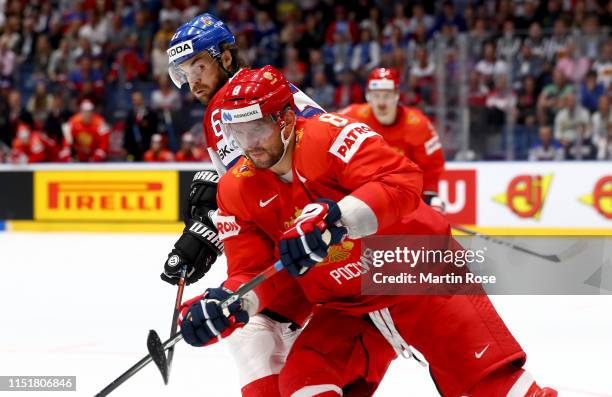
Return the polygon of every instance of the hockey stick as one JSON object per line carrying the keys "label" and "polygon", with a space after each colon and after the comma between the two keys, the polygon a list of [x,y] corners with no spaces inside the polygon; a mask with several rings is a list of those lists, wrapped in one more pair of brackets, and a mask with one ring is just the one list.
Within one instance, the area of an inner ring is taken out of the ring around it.
{"label": "hockey stick", "polygon": [[[154,330],[150,330],[147,340],[147,348],[154,362],[160,371],[165,384],[168,385],[170,371],[174,352],[174,347],[170,348],[166,357],[163,350],[159,351],[157,346],[161,345],[159,335]],[[176,334],[180,309],[185,282],[187,267],[185,264],[181,269],[178,284],[177,296],[176,296],[170,334],[170,338]]]}
{"label": "hockey stick", "polygon": [[[151,329],[147,341],[148,349],[150,353],[135,364],[96,395],[96,397],[105,397],[152,361],[162,365],[167,364],[165,354],[165,350],[171,348],[183,339],[182,333],[178,333],[162,343],[155,331]],[[229,316],[229,311],[228,306],[237,301],[264,281],[283,269],[281,261],[279,260],[239,288],[227,298],[219,303],[225,314]],[[163,376],[164,371],[168,374],[168,368],[163,369],[163,366],[160,370]]]}
{"label": "hockey stick", "polygon": [[561,259],[558,255],[554,254],[548,255],[536,252],[527,248],[514,244],[510,242],[487,235],[482,234],[478,232],[468,229],[460,225],[453,224],[452,228],[461,232],[474,236],[479,237],[497,244],[499,244],[533,256],[535,256],[545,260],[557,263],[561,261]]}
{"label": "hockey stick", "polygon": [[[177,332],[178,321],[184,288],[187,269],[187,265],[184,265],[181,270],[180,277],[178,283],[178,289],[176,298],[175,302],[175,306],[171,326],[170,337],[173,337]],[[167,372],[165,380],[166,385],[169,378],[174,352],[174,347],[168,349],[167,358]]]}

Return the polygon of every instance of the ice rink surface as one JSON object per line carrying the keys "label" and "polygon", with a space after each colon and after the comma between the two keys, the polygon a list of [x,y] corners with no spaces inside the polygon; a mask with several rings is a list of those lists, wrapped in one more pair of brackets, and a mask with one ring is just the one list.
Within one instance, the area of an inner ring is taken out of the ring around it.
{"label": "ice rink surface", "polygon": [[[92,396],[146,354],[146,337],[149,329],[156,329],[164,340],[168,337],[176,288],[162,282],[159,274],[167,254],[177,236],[168,234],[142,234],[0,233],[0,375],[77,375],[77,392],[19,392],[14,396]],[[528,355],[527,367],[541,384],[561,387],[569,392],[560,396],[612,396],[612,296],[493,296],[493,303]],[[157,369],[151,364],[113,392],[111,396],[239,396],[238,378],[228,351],[223,343],[199,349],[181,343],[177,347],[169,385],[164,386]],[[396,359],[376,395],[427,397],[437,395],[427,371],[413,360]],[[185,298],[192,297],[208,286],[217,286],[224,278],[225,266],[217,264],[205,278],[185,291]]]}

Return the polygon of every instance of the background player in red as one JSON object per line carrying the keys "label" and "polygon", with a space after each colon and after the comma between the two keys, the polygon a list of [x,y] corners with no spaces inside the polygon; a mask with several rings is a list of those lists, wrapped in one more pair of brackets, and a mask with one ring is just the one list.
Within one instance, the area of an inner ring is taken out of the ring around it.
{"label": "background player in red", "polygon": [[64,131],[64,138],[63,147],[59,154],[60,161],[71,161],[72,159],[82,162],[98,162],[105,161],[108,153],[109,137],[109,127],[102,116],[94,112],[94,106],[92,102],[88,100],[83,100],[80,105],[80,112],[70,118],[66,124]]}
{"label": "background player in red", "polygon": [[431,121],[418,108],[399,105],[399,76],[397,70],[390,68],[378,68],[371,71],[368,77],[366,92],[367,103],[351,105],[338,113],[352,117],[367,124],[380,133],[391,146],[417,164],[423,170],[423,191],[422,195],[425,202],[437,209],[443,210],[443,203],[438,197],[438,184],[445,162],[440,139]]}
{"label": "background player in red", "polygon": [[[448,222],[420,200],[422,188],[420,172],[415,165],[395,152],[367,125],[329,113],[310,119],[297,119],[290,105],[291,97],[287,81],[275,68],[266,67],[259,70],[242,72],[231,82],[224,99],[222,117],[226,131],[233,135],[249,160],[241,160],[220,182],[219,194],[220,214],[229,225],[224,239],[228,256],[236,249],[246,262],[255,255],[271,263],[279,253],[286,271],[297,277],[308,299],[321,305],[293,347],[279,379],[281,396],[343,396],[342,386],[356,375],[358,361],[343,361],[357,331],[371,329],[369,323],[352,323],[344,317],[359,319],[365,314],[398,354],[409,351],[407,339],[429,360],[432,375],[443,396],[555,396],[557,392],[540,388],[523,368],[525,354],[498,316],[486,295],[420,296],[378,296],[360,295],[361,272],[340,280],[334,276],[339,270],[360,265],[350,261],[351,252],[332,262],[331,251],[346,242],[358,245],[362,237],[375,234],[449,234]],[[285,299],[290,296],[274,293],[283,283],[273,277],[269,282],[261,284],[241,304],[230,307],[230,313],[223,312],[218,303],[222,296],[204,296],[183,309],[182,331],[187,343],[201,345],[229,332],[270,299]],[[259,220],[260,208],[275,204],[278,212],[318,197],[328,198],[305,206],[291,228],[268,214]],[[279,190],[271,181],[280,179],[291,182],[291,195]],[[364,356],[376,356],[380,351],[374,346],[363,344]],[[270,244],[279,233],[278,252]],[[326,229],[331,233],[331,241],[321,237]],[[263,201],[258,195],[263,192],[273,195]],[[242,231],[238,219],[251,229]],[[248,222],[259,225],[259,231]]]}
{"label": "background player in red", "polygon": [[181,146],[180,150],[176,154],[176,161],[181,162],[195,162],[209,160],[208,155],[200,148],[196,146],[193,135],[189,132],[185,132],[182,136],[181,141]]}
{"label": "background player in red", "polygon": [[16,137],[13,139],[11,151],[9,155],[9,161],[13,163],[27,163],[48,162],[55,161],[57,152],[57,144],[44,133],[31,130],[26,124],[20,123],[17,128]]}
{"label": "background player in red", "polygon": [[[227,167],[239,160],[241,153],[234,141],[223,139],[217,98],[222,98],[226,82],[243,66],[239,58],[234,36],[224,23],[210,14],[201,14],[178,28],[173,36],[168,49],[170,77],[178,88],[187,82],[193,95],[207,107],[203,122],[203,127],[209,154],[219,174],[224,173]],[[229,345],[238,368],[243,396],[278,396],[277,377],[290,346],[297,335],[293,322],[301,324],[311,309],[297,301],[290,314],[281,308],[267,308],[263,315],[254,316],[246,327],[231,338]],[[162,279],[175,285],[182,266],[187,266],[187,284],[196,282],[209,270],[211,265],[222,252],[222,245],[218,244],[218,232],[207,215],[216,209],[216,184],[218,177],[214,171],[202,171],[195,174],[191,185],[187,211],[184,215],[186,226],[165,263]],[[296,88],[292,87],[296,112],[306,116],[321,113],[322,109],[308,97]],[[260,271],[266,265],[260,262]]]}
{"label": "background player in red", "polygon": [[166,148],[165,139],[161,134],[154,134],[151,138],[151,145],[150,149],[145,152],[143,158],[145,162],[170,162],[174,161],[174,156],[172,152]]}

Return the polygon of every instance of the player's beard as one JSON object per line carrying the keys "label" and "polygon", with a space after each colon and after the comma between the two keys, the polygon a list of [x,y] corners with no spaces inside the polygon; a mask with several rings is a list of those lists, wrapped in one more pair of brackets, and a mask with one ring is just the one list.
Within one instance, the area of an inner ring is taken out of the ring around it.
{"label": "player's beard", "polygon": [[270,148],[257,147],[244,151],[245,156],[253,163],[256,168],[269,168],[276,164],[280,160],[283,155],[284,151],[284,147],[281,141],[274,145],[274,147]]}
{"label": "player's beard", "polygon": [[[217,79],[209,85],[205,84],[196,83],[190,88],[192,93],[203,105],[207,105],[212,98],[223,86],[227,82],[228,78],[226,74],[221,72],[217,72]],[[199,91],[203,91],[202,92],[198,94]]]}

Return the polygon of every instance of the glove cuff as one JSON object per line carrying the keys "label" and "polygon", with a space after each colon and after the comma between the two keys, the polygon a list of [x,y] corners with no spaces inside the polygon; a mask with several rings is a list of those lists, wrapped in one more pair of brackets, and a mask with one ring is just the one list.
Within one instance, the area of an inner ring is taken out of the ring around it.
{"label": "glove cuff", "polygon": [[[209,211],[217,209],[216,196],[216,187],[220,178],[218,174],[214,171],[208,170],[200,171],[195,174],[190,185],[190,188],[188,204],[184,212],[184,216],[186,223],[189,218],[198,220],[202,222],[208,223],[206,215]],[[212,223],[208,225],[212,227]]]}
{"label": "glove cuff", "polygon": [[427,204],[430,205],[432,198],[437,197],[438,195],[438,193],[433,191],[423,191],[422,194],[423,201]]}
{"label": "glove cuff", "polygon": [[217,255],[221,255],[224,249],[223,244],[219,239],[218,234],[216,230],[197,220],[193,220],[184,228],[184,234],[187,234],[196,238],[202,242],[215,251]]}
{"label": "glove cuff", "polygon": [[203,170],[205,171],[200,171],[195,174],[192,180],[191,186],[199,183],[203,183],[211,185],[215,185],[218,184],[220,178],[217,172],[212,170]]}
{"label": "glove cuff", "polygon": [[321,198],[316,202],[327,204],[328,208],[328,213],[325,218],[325,221],[328,227],[334,225],[340,221],[342,214],[337,202],[329,199]]}

